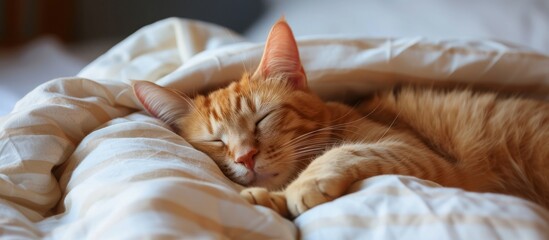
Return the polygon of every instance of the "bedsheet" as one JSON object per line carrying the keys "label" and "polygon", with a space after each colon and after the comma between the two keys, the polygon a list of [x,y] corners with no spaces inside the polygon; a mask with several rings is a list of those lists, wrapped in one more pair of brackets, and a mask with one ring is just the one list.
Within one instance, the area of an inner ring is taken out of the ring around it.
{"label": "bedsheet", "polygon": [[[224,28],[201,22],[172,18],[142,28],[82,70],[77,77],[51,80],[26,95],[7,116],[0,118],[0,236],[4,239],[319,239],[545,239],[549,238],[549,212],[537,205],[525,200],[497,194],[477,193],[442,187],[434,183],[410,177],[393,175],[379,176],[356,183],[346,196],[314,208],[292,221],[284,219],[268,209],[246,203],[237,193],[243,188],[226,179],[210,158],[195,149],[160,121],[147,115],[133,96],[129,82],[135,79],[153,81],[161,85],[174,87],[189,95],[221,86],[239,77],[244,70],[252,71],[257,65],[263,48],[261,44],[247,42],[241,37]],[[533,97],[547,98],[549,91],[549,57],[514,46],[492,41],[432,41],[420,38],[380,39],[334,37],[334,38],[298,38],[302,60],[310,81],[310,87],[325,99],[348,100],[377,89],[403,82],[414,82],[426,84],[471,84],[475,86],[518,91]]]}

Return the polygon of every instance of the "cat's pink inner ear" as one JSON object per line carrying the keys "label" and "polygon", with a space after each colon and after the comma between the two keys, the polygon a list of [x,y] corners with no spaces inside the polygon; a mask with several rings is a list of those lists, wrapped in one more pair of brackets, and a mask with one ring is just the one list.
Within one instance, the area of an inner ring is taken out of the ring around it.
{"label": "cat's pink inner ear", "polygon": [[282,79],[288,79],[293,86],[298,89],[307,89],[307,79],[300,60],[298,48],[291,29],[285,19],[281,18],[273,26],[269,34],[261,61],[256,74],[259,73],[266,78],[281,75],[286,76]]}
{"label": "cat's pink inner ear", "polygon": [[184,97],[169,89],[159,86],[154,83],[146,81],[133,81],[132,86],[136,97],[150,114],[164,121],[173,127],[176,127],[177,120],[186,114],[189,108],[189,100],[184,99]]}

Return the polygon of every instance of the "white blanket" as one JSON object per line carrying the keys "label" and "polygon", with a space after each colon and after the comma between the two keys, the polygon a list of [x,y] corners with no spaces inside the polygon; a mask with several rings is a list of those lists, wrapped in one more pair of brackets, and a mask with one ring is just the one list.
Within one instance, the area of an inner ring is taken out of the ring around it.
{"label": "white blanket", "polygon": [[[134,79],[142,79],[177,88],[189,94],[223,85],[239,77],[245,69],[252,71],[258,62],[263,46],[246,42],[226,29],[204,23],[175,19],[167,19],[141,29],[88,66],[76,78],[56,79],[38,87],[18,103],[12,113],[0,119],[0,235],[4,239],[140,239],[144,238],[221,239],[477,239],[549,239],[549,211],[528,201],[504,195],[473,193],[439,186],[431,182],[403,176],[378,176],[355,184],[349,195],[312,209],[292,222],[282,218],[268,209],[246,203],[238,194],[241,187],[228,180],[209,157],[193,148],[183,139],[172,132],[161,122],[145,114],[133,95],[128,83]],[[424,39],[404,39],[313,38],[299,39],[300,53],[312,88],[326,99],[349,99],[367,92],[399,82],[445,83],[452,82],[527,90],[531,95],[546,96],[549,91],[549,57],[496,42],[432,41]]]}

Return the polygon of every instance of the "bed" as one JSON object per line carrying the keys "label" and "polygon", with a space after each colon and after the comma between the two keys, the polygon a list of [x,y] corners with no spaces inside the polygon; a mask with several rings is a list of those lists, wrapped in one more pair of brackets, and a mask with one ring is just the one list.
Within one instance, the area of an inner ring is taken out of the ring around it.
{"label": "bed", "polygon": [[[238,196],[242,187],[228,180],[209,157],[196,150],[159,120],[149,116],[134,97],[130,85],[131,80],[153,81],[160,85],[176,88],[190,95],[225,85],[257,65],[263,49],[262,43],[255,43],[224,28],[212,24],[177,18],[170,18],[142,28],[87,66],[75,77],[55,79],[37,87],[18,102],[14,110],[0,119],[0,235],[5,239],[348,239],[549,239],[549,211],[524,199],[496,194],[467,192],[459,189],[445,188],[434,183],[406,176],[390,175],[374,177],[355,183],[346,196],[314,208],[292,221],[283,218],[266,208],[250,205]],[[549,57],[536,51],[500,41],[489,40],[441,39],[409,37],[371,38],[360,36],[298,36],[301,57],[310,82],[310,87],[327,100],[351,100],[378,89],[405,82],[429,84],[464,84],[503,91],[515,91],[530,97],[546,99],[549,91]]]}

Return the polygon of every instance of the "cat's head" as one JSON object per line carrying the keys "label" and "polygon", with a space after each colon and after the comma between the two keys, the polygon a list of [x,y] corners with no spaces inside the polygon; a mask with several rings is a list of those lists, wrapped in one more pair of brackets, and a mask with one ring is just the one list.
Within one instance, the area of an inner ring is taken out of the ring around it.
{"label": "cat's head", "polygon": [[290,182],[310,161],[312,156],[321,152],[330,139],[327,132],[320,130],[327,117],[326,105],[316,95],[310,92],[307,86],[307,79],[300,61],[297,45],[288,24],[282,19],[274,25],[269,35],[259,67],[253,74],[244,73],[242,79],[207,95],[201,95],[191,99],[149,82],[134,82],[134,90],[137,97],[150,113],[166,122],[192,145],[210,156],[218,165],[225,175],[235,182],[247,186],[259,186],[277,190]]}

